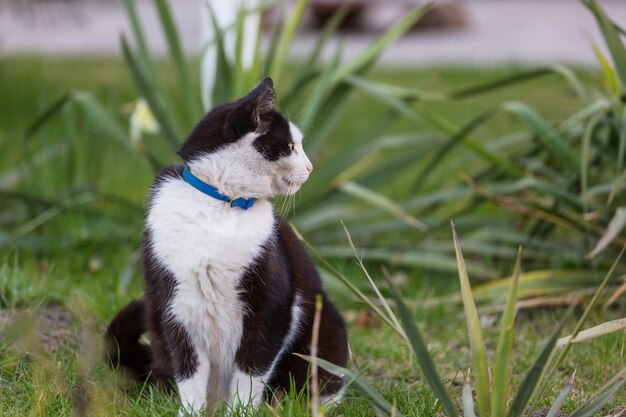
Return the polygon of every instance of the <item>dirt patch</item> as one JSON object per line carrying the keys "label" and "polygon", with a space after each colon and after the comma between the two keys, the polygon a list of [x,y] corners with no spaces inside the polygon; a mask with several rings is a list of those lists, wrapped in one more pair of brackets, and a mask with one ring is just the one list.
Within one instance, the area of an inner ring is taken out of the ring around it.
{"label": "dirt patch", "polygon": [[0,310],[0,326],[7,335],[27,350],[32,350],[41,347],[45,352],[50,353],[68,344],[76,341],[76,334],[72,327],[74,319],[69,311],[59,304],[49,304],[39,308],[34,311],[29,309],[20,309]]}

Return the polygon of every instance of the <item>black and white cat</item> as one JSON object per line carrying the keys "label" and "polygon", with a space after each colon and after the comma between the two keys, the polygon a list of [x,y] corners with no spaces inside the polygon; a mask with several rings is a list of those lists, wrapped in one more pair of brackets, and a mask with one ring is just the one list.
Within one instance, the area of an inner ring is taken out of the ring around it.
{"label": "black and white cat", "polygon": [[[293,353],[309,354],[316,295],[321,294],[324,300],[319,337],[319,357],[342,366],[346,365],[348,357],[347,336],[343,319],[324,293],[319,276],[312,261],[290,227],[274,213],[269,198],[280,194],[291,195],[308,179],[312,166],[302,147],[303,136],[299,129],[275,110],[273,81],[267,77],[245,97],[212,110],[197,124],[179,152],[186,165],[169,167],[159,172],[152,189],[143,241],[145,285],[145,297],[129,304],[112,321],[107,330],[108,353],[110,362],[166,389],[176,387],[186,411],[197,411],[218,401],[255,404],[277,391],[289,391],[292,379],[298,390],[308,385],[308,363]],[[330,397],[341,390],[344,381],[320,370],[322,393]],[[146,331],[150,339],[149,345],[139,340]]]}

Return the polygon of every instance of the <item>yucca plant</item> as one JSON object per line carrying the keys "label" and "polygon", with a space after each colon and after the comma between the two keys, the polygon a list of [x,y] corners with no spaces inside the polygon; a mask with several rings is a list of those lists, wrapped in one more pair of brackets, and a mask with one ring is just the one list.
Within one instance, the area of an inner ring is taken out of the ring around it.
{"label": "yucca plant", "polygon": [[[626,113],[624,105],[626,50],[619,36],[619,29],[594,0],[584,0],[583,4],[594,14],[612,58],[613,65],[596,49],[605,84],[604,92],[585,85],[573,71],[561,66],[536,69],[467,89],[448,93],[436,93],[379,83],[355,76],[349,77],[346,82],[393,108],[407,119],[425,122],[448,137],[413,161],[422,164],[404,179],[411,185],[406,192],[407,197],[386,209],[394,212],[398,220],[366,225],[353,221],[358,215],[363,219],[377,219],[381,214],[380,209],[344,215],[343,220],[350,224],[355,239],[365,247],[371,242],[391,241],[395,247],[381,249],[379,244],[370,245],[368,259],[381,262],[392,254],[395,264],[449,271],[452,266],[445,254],[454,250],[445,237],[446,218],[455,217],[459,228],[467,238],[466,250],[473,256],[490,261],[492,268],[474,266],[473,275],[478,278],[498,277],[515,258],[517,241],[523,243],[529,270],[520,277],[520,298],[537,297],[595,287],[600,279],[597,269],[608,266],[624,242],[626,169]],[[549,122],[533,107],[518,101],[507,102],[480,112],[463,126],[457,127],[444,116],[428,111],[428,103],[452,100],[463,100],[473,95],[498,90],[508,85],[548,74],[557,74],[565,78],[581,102],[581,108],[564,120],[555,124]],[[480,140],[475,137],[475,132],[496,117],[512,118],[518,129],[502,137]],[[343,191],[362,199],[375,198],[373,193],[361,185],[376,175],[366,172],[356,179],[346,174],[339,186]],[[502,299],[511,277],[476,288],[476,296],[482,300]],[[332,247],[324,253],[335,256],[352,256],[348,247]],[[423,225],[425,230],[415,233],[401,224]],[[554,302],[561,302],[570,296],[566,295]]]}
{"label": "yucca plant", "polygon": [[[570,336],[558,343],[565,321],[570,315],[572,307],[548,339],[515,393],[511,392],[512,353],[515,333],[515,321],[521,266],[522,250],[519,248],[500,324],[500,331],[493,363],[489,365],[486,346],[460,243],[453,225],[452,230],[462,296],[472,357],[472,373],[468,372],[463,388],[460,404],[464,416],[519,417],[526,415],[532,402],[544,389],[558,367],[569,351],[570,346],[586,322],[588,315],[597,305],[597,301],[620,261],[625,249],[625,245],[603,280]],[[399,315],[399,319],[394,315],[361,260],[360,264],[372,287],[385,307],[384,311],[379,309],[374,310],[385,322],[391,325],[410,346],[426,380],[436,395],[445,414],[450,417],[459,416],[459,407],[438,373],[423,337],[414,322],[410,311],[392,280],[384,274]],[[317,363],[325,369],[347,379],[356,391],[369,399],[377,414],[388,415],[402,415],[356,372],[342,368],[318,359]],[[586,417],[595,415],[625,384],[626,368],[623,368],[572,413],[571,417]],[[571,375],[545,415],[552,417],[557,416],[573,386],[575,378]],[[360,260],[350,235],[346,229],[348,240],[356,256]],[[478,413],[474,409],[475,397]]]}

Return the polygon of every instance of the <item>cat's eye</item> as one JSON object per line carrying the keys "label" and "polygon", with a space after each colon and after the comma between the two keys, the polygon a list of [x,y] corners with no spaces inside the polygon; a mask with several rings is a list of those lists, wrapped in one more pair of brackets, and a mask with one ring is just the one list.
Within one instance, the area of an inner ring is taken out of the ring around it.
{"label": "cat's eye", "polygon": [[295,150],[295,145],[294,143],[290,143],[289,146],[290,150],[293,151]]}

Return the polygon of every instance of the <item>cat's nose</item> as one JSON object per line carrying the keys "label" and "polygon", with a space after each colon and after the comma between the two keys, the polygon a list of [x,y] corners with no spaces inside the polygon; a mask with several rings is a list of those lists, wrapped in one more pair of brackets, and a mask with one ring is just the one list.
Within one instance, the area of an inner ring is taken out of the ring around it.
{"label": "cat's nose", "polygon": [[312,163],[308,162],[307,162],[305,166],[308,172],[311,173],[313,169],[313,167]]}

